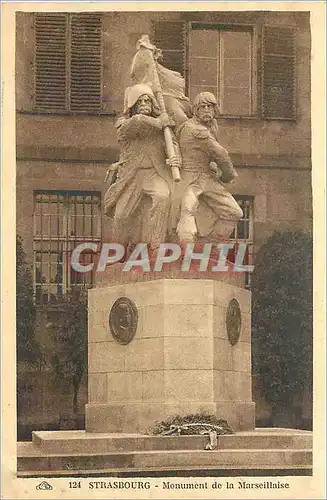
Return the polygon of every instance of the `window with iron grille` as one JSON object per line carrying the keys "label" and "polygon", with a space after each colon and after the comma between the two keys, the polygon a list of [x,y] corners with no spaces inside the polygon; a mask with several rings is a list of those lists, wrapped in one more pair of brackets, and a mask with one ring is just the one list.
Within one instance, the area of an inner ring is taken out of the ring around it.
{"label": "window with iron grille", "polygon": [[[246,265],[253,265],[253,198],[247,197],[248,196],[235,195],[234,197],[243,211],[243,216],[238,223],[236,227],[230,236],[230,238],[237,245],[238,242],[246,243],[246,252],[243,264]],[[246,271],[245,278],[245,284],[246,288],[250,288],[251,284],[251,274]]]}
{"label": "window with iron grille", "polygon": [[[77,273],[71,266],[70,261],[72,252],[77,245],[84,242],[101,242],[101,197],[99,192],[50,191],[35,191],[34,196],[34,290],[36,303],[41,304],[53,303],[65,293],[74,289],[87,288],[91,287],[93,283],[93,276],[91,272],[85,273]],[[94,252],[83,251],[79,260],[84,265],[94,262],[95,256]]]}
{"label": "window with iron grille", "polygon": [[35,83],[34,102],[35,110],[49,112],[61,112],[65,111],[78,112],[92,112],[101,111],[102,105],[102,57],[101,14],[95,13],[76,13],[72,14],[60,13],[37,13],[35,17]]}

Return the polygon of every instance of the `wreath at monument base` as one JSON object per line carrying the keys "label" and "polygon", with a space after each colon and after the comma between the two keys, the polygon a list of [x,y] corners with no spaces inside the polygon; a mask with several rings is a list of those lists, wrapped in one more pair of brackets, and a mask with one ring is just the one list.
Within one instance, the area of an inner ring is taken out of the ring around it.
{"label": "wreath at monument base", "polygon": [[212,450],[217,449],[218,441],[217,436],[219,435],[234,434],[227,421],[222,419],[218,419],[216,416],[208,414],[199,413],[197,414],[191,414],[184,416],[177,415],[170,417],[165,421],[157,422],[151,433],[155,435],[168,436],[193,435],[209,435],[209,443],[205,446],[205,450]]}

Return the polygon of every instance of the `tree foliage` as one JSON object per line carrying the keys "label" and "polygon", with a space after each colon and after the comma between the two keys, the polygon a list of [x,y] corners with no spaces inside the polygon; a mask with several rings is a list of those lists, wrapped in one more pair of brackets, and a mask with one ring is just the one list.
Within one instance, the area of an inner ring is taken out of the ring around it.
{"label": "tree foliage", "polygon": [[35,338],[35,329],[36,313],[33,298],[33,287],[32,274],[30,269],[26,262],[26,256],[23,247],[22,239],[18,235],[16,238],[16,337],[17,361],[26,362],[34,365],[41,363],[41,353],[40,348]]}
{"label": "tree foliage", "polygon": [[257,256],[253,279],[252,340],[253,366],[263,397],[276,408],[291,404],[294,394],[301,394],[305,387],[311,387],[312,381],[312,326],[313,322],[312,311],[312,240],[310,236],[304,233],[287,231],[274,233],[261,248]]}
{"label": "tree foliage", "polygon": [[88,353],[87,349],[88,339],[88,320],[87,297],[83,294],[79,295],[73,294],[67,294],[58,305],[60,307],[61,319],[57,327],[57,333],[58,347],[52,359],[55,375],[58,381],[64,381],[73,387],[73,413],[77,413],[78,392],[83,376],[87,372],[88,360]]}

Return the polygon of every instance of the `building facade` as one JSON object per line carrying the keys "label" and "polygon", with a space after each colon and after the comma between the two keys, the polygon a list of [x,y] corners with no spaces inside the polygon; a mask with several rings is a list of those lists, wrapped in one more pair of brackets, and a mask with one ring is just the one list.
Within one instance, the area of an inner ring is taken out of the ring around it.
{"label": "building facade", "polygon": [[[163,50],[163,65],[184,75],[186,83],[186,93],[191,99],[202,90],[211,91],[217,96],[221,115],[219,119],[220,142],[229,152],[240,177],[231,190],[243,208],[244,216],[233,237],[248,242],[252,250],[253,258],[260,247],[275,230],[296,229],[310,232],[312,224],[310,95],[310,63],[311,45],[309,12],[246,11],[242,12],[197,12],[16,13],[16,80],[17,232],[23,239],[27,260],[33,269],[35,299],[40,319],[45,305],[53,304],[72,289],[92,284],[92,276],[86,274],[82,279],[69,267],[69,255],[79,241],[110,241],[111,221],[103,215],[102,202],[107,185],[105,179],[108,165],[118,159],[119,151],[115,130],[115,122],[122,112],[124,90],[130,83],[129,72],[137,41],[144,34],[149,34],[151,41]],[[49,322],[39,319],[39,338],[51,345],[51,327],[45,332]],[[43,421],[59,420],[53,409],[61,406],[56,399]],[[85,390],[80,405],[82,410],[86,394]],[[26,421],[35,421],[31,412]],[[40,402],[44,415],[46,403]]]}

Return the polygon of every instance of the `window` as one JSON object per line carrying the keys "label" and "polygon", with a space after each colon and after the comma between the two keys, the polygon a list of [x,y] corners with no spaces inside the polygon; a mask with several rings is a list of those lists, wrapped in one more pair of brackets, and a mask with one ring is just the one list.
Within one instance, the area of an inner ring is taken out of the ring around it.
{"label": "window", "polygon": [[153,22],[152,38],[155,44],[163,50],[163,65],[182,74],[186,81],[186,91],[192,102],[197,93],[208,90],[217,96],[222,116],[235,117],[255,116],[265,119],[292,120],[296,119],[296,84],[295,71],[296,41],[294,28],[283,26],[261,26],[254,24],[250,26],[219,24],[191,23],[187,25],[184,21],[168,22]]}
{"label": "window", "polygon": [[254,113],[253,94],[253,76],[252,71],[253,49],[253,34],[251,29],[230,28],[226,27],[204,26],[200,24],[193,24],[190,32],[189,49],[189,74],[190,96],[192,101],[199,92],[206,91],[212,92],[217,98],[221,114],[233,116],[250,116]]}
{"label": "window", "polygon": [[[99,242],[101,238],[101,202],[100,193],[95,192],[45,191],[36,191],[34,199],[34,283],[35,301],[39,304],[44,304],[55,301],[68,291],[78,288],[92,286],[93,273],[78,273],[71,268],[70,263],[71,253],[78,244],[87,241]],[[87,253],[86,251],[81,254],[80,262],[85,265],[94,261],[95,256],[93,252]]]}
{"label": "window", "polygon": [[102,59],[101,36],[101,14],[93,13],[67,14],[63,13],[47,14],[35,14],[35,109],[40,111],[57,112],[67,111],[76,112],[88,112],[101,111],[102,104]]}
{"label": "window", "polygon": [[[236,195],[235,198],[238,203],[243,211],[243,215],[242,219],[238,222],[237,226],[231,234],[230,239],[236,243],[238,242],[247,243],[245,258],[243,263],[246,265],[253,265],[253,199],[245,196]],[[246,288],[250,288],[251,284],[251,274],[247,272],[245,276],[245,284]]]}
{"label": "window", "polygon": [[265,26],[263,30],[262,65],[262,116],[266,119],[295,119],[295,30],[287,27],[279,27]]}
{"label": "window", "polygon": [[162,64],[166,67],[174,71],[177,71],[184,76],[185,70],[185,50],[186,30],[186,26],[184,22],[177,21],[175,22],[154,22],[152,32],[155,45],[162,50],[163,56]]}

